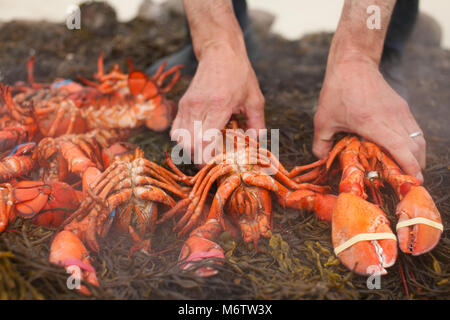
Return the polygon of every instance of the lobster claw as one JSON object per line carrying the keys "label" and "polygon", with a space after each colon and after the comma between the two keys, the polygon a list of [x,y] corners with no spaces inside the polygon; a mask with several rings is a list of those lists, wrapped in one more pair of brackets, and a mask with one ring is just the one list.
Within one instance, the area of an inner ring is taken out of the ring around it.
{"label": "lobster claw", "polygon": [[[216,258],[223,259],[225,258],[223,250],[218,244],[212,241],[205,238],[194,235],[188,238],[183,247],[180,253],[179,260],[181,263],[180,268],[184,270],[189,270],[195,267],[193,263],[188,262],[199,261],[209,258]],[[203,266],[195,270],[196,275],[200,277],[209,277],[217,274],[219,272],[211,266]],[[219,264],[221,262],[215,262]]]}
{"label": "lobster claw", "polygon": [[164,130],[168,128],[174,119],[176,115],[176,107],[174,103],[162,97],[161,102],[155,104],[156,106],[152,112],[152,116],[146,120],[146,124],[147,128],[151,129],[151,130],[159,132]]}
{"label": "lobster claw", "polygon": [[141,94],[145,100],[153,98],[158,94],[158,88],[154,81],[146,76],[146,74],[140,71],[133,71],[129,74],[128,81],[128,85],[131,93],[135,96]]}
{"label": "lobster claw", "polygon": [[[72,232],[65,230],[56,235],[51,245],[50,252],[50,262],[56,264],[63,266],[70,272],[75,272],[74,277],[80,280],[82,279],[98,287],[98,282],[95,271],[90,263],[88,251],[87,250],[79,238]],[[90,293],[86,286],[82,285],[78,288],[84,295],[89,295]],[[79,270],[79,272],[75,271]]]}
{"label": "lobster claw", "polygon": [[82,200],[82,192],[75,190],[69,185],[63,182],[57,181],[47,181],[46,183],[51,189],[51,193],[43,209],[32,221],[35,224],[48,227],[57,227],[78,208],[79,205]]}
{"label": "lobster claw", "polygon": [[49,196],[51,193],[51,187],[43,182],[39,181],[22,181],[17,183],[14,187],[14,197],[16,204],[16,212],[21,216],[25,218],[31,218],[41,211],[47,203]]}
{"label": "lobster claw", "polygon": [[134,71],[129,74],[128,80],[128,84],[131,94],[144,102],[151,100],[152,106],[151,116],[148,116],[146,122],[146,126],[153,131],[162,131],[168,128],[175,116],[176,110],[174,103],[165,99],[160,93],[165,91],[160,90],[159,86],[150,78],[148,78],[142,71]]}
{"label": "lobster claw", "polygon": [[420,255],[433,249],[439,241],[443,230],[442,221],[438,210],[435,205],[433,200],[425,188],[421,186],[412,186],[410,190],[397,206],[396,213],[399,218],[399,222],[397,226],[397,232],[400,248],[403,252],[415,255]]}
{"label": "lobster claw", "polygon": [[389,222],[383,211],[373,204],[351,193],[341,193],[338,198],[332,217],[332,239],[335,253],[343,264],[348,268],[362,275],[371,275],[375,273],[383,275],[388,272],[384,269],[391,266],[395,263],[397,255],[397,241],[389,226]]}

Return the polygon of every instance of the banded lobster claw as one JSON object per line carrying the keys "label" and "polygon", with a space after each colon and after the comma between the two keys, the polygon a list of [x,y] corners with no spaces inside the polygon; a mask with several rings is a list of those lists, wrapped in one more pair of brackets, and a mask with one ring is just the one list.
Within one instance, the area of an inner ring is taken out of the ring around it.
{"label": "banded lobster claw", "polygon": [[[194,268],[194,264],[190,262],[200,261],[210,258],[225,259],[223,249],[216,243],[210,239],[217,237],[220,233],[222,229],[220,224],[216,219],[211,219],[201,226],[192,231],[189,237],[183,246],[179,256],[180,268],[184,270],[190,270]],[[218,274],[217,270],[211,266],[201,266],[195,270],[196,275],[202,277],[208,277]],[[215,265],[220,264],[220,261],[215,261]]]}
{"label": "banded lobster claw", "polygon": [[[212,241],[204,238],[194,236],[189,238],[184,244],[179,257],[179,261],[181,261],[181,269],[186,270],[190,270],[193,266],[192,262],[197,261],[202,261],[203,259],[212,258],[225,259],[225,257],[222,249],[219,245]],[[200,277],[209,277],[217,274],[218,272],[216,269],[210,266],[203,266],[195,270],[196,275]]]}
{"label": "banded lobster claw", "polygon": [[420,185],[420,181],[411,176],[404,174],[397,164],[392,160],[390,156],[373,143],[367,142],[363,142],[363,152],[369,157],[377,159],[381,166],[382,175],[394,189],[399,199],[401,200],[396,209],[396,213],[399,219],[396,227],[400,249],[406,253],[414,255],[420,255],[433,249],[438,243],[443,231],[443,227],[440,214],[432,198],[426,189]]}
{"label": "banded lobster claw", "polygon": [[[98,282],[95,271],[90,262],[89,254],[82,242],[73,232],[64,230],[56,235],[51,245],[49,262],[60,265],[65,267],[67,271],[70,271],[76,279],[81,280],[83,279],[92,284],[98,286]],[[88,296],[91,292],[82,284],[79,291]],[[74,266],[79,268],[73,270]]]}
{"label": "banded lobster claw", "polygon": [[347,136],[338,142],[330,153],[326,165],[326,173],[335,159],[339,154],[339,160],[342,171],[341,181],[339,187],[340,193],[332,214],[332,240],[335,254],[345,266],[361,275],[383,275],[388,272],[384,269],[393,265],[397,257],[397,238],[390,229],[389,222],[384,212],[376,205],[366,200],[365,185],[366,162],[361,162],[361,142],[357,137]]}
{"label": "banded lobster claw", "polygon": [[378,274],[383,275],[388,272],[384,269],[391,266],[395,263],[397,256],[397,241],[389,226],[389,222],[383,211],[373,204],[351,193],[341,193],[338,198],[332,217],[332,240],[336,255],[345,266],[359,274],[366,275]]}
{"label": "banded lobster claw", "polygon": [[399,219],[397,226],[397,232],[400,249],[404,252],[414,255],[420,255],[433,249],[439,241],[443,230],[442,221],[439,212],[435,205],[433,200],[426,189],[421,186],[412,186],[409,191],[397,206],[396,213]]}

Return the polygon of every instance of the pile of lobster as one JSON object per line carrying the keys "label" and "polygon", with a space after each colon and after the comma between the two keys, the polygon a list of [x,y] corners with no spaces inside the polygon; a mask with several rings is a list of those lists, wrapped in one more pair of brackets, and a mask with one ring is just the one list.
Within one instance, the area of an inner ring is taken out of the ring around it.
{"label": "pile of lobster", "polygon": [[[343,264],[359,274],[386,273],[385,269],[393,265],[397,257],[397,239],[402,252],[417,255],[430,251],[439,241],[443,228],[440,215],[431,197],[415,178],[405,175],[388,154],[374,144],[350,135],[337,143],[327,158],[287,171],[274,155],[247,136],[232,122],[224,132],[226,151],[217,154],[193,176],[185,175],[167,158],[167,169],[144,158],[143,151],[125,140],[144,125],[153,130],[165,130],[174,118],[175,105],[164,96],[180,78],[180,65],[164,71],[165,64],[151,78],[131,66],[128,74],[122,73],[116,64],[110,73],[104,73],[103,56],[99,57],[95,82],[80,78],[82,84],[61,78],[50,84],[35,83],[33,76],[33,58],[28,63],[29,83],[17,83],[12,86],[0,86],[0,184],[0,233],[17,215],[41,225],[58,228],[50,248],[50,262],[67,267],[75,265],[81,269],[81,279],[98,286],[96,273],[90,262],[89,251],[99,251],[98,239],[104,237],[112,227],[131,236],[133,243],[130,254],[137,250],[150,252],[152,235],[158,224],[177,219],[173,231],[186,238],[179,257],[181,269],[194,269],[197,275],[207,277],[217,273],[215,265],[225,258],[223,250],[215,241],[224,230],[257,245],[259,239],[272,236],[272,197],[284,207],[317,212],[320,219],[332,222],[332,239],[335,253]],[[391,229],[386,215],[381,208],[382,202],[380,187],[389,182],[398,195],[396,236]],[[342,173],[338,196],[332,195],[329,187],[317,184],[326,180],[337,156]],[[198,267],[195,262],[209,258],[212,263]],[[218,187],[210,200],[211,189],[214,184]],[[366,189],[370,191],[372,202],[367,201]],[[89,290],[83,285],[80,291],[88,295]]]}

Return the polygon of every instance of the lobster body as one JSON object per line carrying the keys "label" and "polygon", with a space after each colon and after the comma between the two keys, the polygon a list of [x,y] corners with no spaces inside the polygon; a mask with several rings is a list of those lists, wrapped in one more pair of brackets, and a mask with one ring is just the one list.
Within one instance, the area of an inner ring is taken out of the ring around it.
{"label": "lobster body", "polygon": [[[256,247],[260,237],[267,238],[271,236],[272,226],[272,204],[271,195],[274,194],[282,205],[298,209],[311,210],[318,210],[321,217],[329,217],[335,202],[335,196],[322,194],[327,188],[309,184],[297,184],[287,177],[288,173],[275,157],[267,150],[260,148],[255,140],[245,137],[239,130],[234,129],[225,131],[225,141],[231,141],[231,150],[225,146],[222,150],[227,150],[216,156],[193,177],[188,177],[178,171],[169,158],[169,164],[187,184],[194,185],[188,198],[182,200],[173,208],[164,214],[158,223],[161,223],[184,212],[174,228],[179,236],[190,235],[181,251],[179,259],[183,262],[182,268],[187,269],[193,265],[189,262],[209,258],[224,258],[223,250],[214,242],[223,230],[228,230],[234,233],[237,225],[245,242],[252,242]],[[209,211],[204,210],[208,192],[214,182],[217,182],[217,190],[213,198]],[[218,273],[213,267],[207,266],[196,270],[197,275],[206,277]]]}
{"label": "lobster body", "polygon": [[[373,143],[358,138],[354,136],[347,136],[339,141],[331,151],[327,159],[319,161],[312,165],[293,170],[291,176],[298,174],[305,168],[314,168],[311,172],[295,177],[295,181],[313,179],[320,180],[326,177],[335,159],[339,159],[342,175],[339,187],[340,194],[332,215],[332,236],[335,253],[344,265],[358,273],[369,276],[375,272],[381,274],[388,273],[385,269],[393,265],[397,257],[397,239],[402,252],[414,255],[420,255],[433,249],[439,241],[443,228],[441,218],[432,198],[427,191],[416,178],[404,174],[390,156]],[[381,210],[382,200],[379,189],[385,182],[389,183],[395,191],[400,200],[395,211],[399,221],[396,226],[397,238],[391,229],[386,214]],[[374,204],[368,201],[367,189],[371,195]]]}
{"label": "lobster body", "polygon": [[[132,237],[134,244],[130,251],[130,255],[136,250],[151,251],[151,236],[156,225],[158,210],[158,203],[172,208],[176,203],[166,190],[180,197],[186,197],[186,191],[175,181],[179,178],[169,171],[143,158],[143,152],[137,147],[133,158],[122,145],[115,145],[105,152],[105,157],[114,154],[113,159],[109,159],[109,165],[103,173],[94,167],[88,167],[83,176],[83,189],[84,199],[77,211],[68,218],[63,224],[64,230],[56,236],[51,246],[50,261],[57,264],[67,267],[75,262],[84,268],[83,278],[93,284],[97,284],[95,272],[89,262],[88,250],[99,251],[97,237],[104,237],[113,225],[120,232],[127,233]],[[87,293],[86,289],[82,289]]]}

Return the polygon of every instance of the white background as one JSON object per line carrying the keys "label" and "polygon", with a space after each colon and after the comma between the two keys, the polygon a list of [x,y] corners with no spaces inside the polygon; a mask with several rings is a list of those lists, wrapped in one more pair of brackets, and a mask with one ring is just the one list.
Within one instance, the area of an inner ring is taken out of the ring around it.
{"label": "white background", "polygon": [[[290,39],[296,39],[306,33],[318,31],[333,31],[337,24],[342,6],[344,0],[248,0],[249,7],[267,10],[275,14],[277,18],[272,30]],[[72,4],[77,4],[81,1],[67,0],[0,0],[0,21],[7,21],[13,19],[25,19],[59,21],[64,21],[67,8]],[[441,25],[443,32],[443,46],[450,49],[450,0],[420,0],[420,6],[421,10],[433,16]],[[133,18],[136,14],[142,0],[106,0],[116,8],[119,19],[125,21]],[[161,2],[165,0],[154,0],[154,2]]]}

